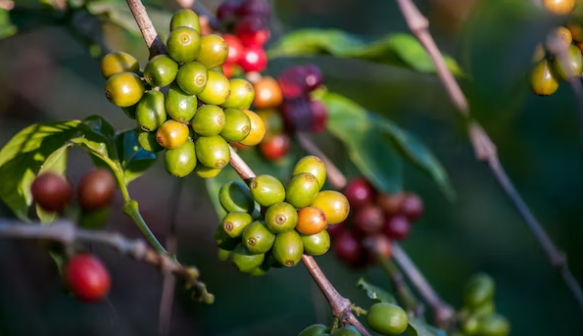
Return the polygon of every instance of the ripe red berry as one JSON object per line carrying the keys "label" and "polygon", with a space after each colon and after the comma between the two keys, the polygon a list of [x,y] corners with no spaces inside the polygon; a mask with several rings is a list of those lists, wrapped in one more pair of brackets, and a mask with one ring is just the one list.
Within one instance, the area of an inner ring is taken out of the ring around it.
{"label": "ripe red berry", "polygon": [[296,131],[304,132],[306,131],[310,131],[312,126],[312,115],[309,98],[305,96],[301,96],[293,99],[284,99],[282,104],[280,110],[286,131],[292,133]]}
{"label": "ripe red berry", "polygon": [[410,232],[410,225],[409,221],[405,216],[401,215],[395,215],[393,216],[389,216],[385,218],[385,222],[383,226],[383,233],[388,237],[400,241],[405,240],[408,236]]}
{"label": "ripe red berry", "polygon": [[82,179],[79,185],[78,192],[78,199],[81,207],[86,210],[94,210],[102,208],[109,204],[114,196],[117,185],[114,176],[108,169],[100,168],[101,169],[96,169],[86,174]]}
{"label": "ripe red berry", "polygon": [[377,205],[381,207],[386,214],[390,215],[394,215],[400,213],[401,211],[404,198],[404,194],[400,193],[400,194],[391,195],[379,193],[377,196]]}
{"label": "ripe red berry", "polygon": [[354,219],[354,227],[360,234],[365,235],[371,235],[380,232],[383,226],[384,217],[381,209],[374,205],[365,205],[365,206],[357,210]]}
{"label": "ripe red berry", "polygon": [[268,41],[270,37],[270,33],[269,29],[264,20],[254,16],[249,16],[239,21],[235,27],[235,31],[237,35],[240,39],[243,45],[248,46],[254,46],[261,47]]}
{"label": "ripe red berry", "polygon": [[64,276],[69,288],[79,300],[86,302],[93,302],[101,300],[109,291],[111,282],[109,273],[107,269],[98,258],[88,254],[78,254],[69,260],[64,269]]}
{"label": "ripe red berry", "polygon": [[269,139],[260,143],[259,148],[264,157],[268,160],[277,160],[283,157],[288,153],[290,146],[290,139],[288,135],[284,133],[273,136]]}
{"label": "ripe red berry", "polygon": [[283,94],[285,98],[293,99],[294,98],[299,98],[304,96],[308,93],[308,89],[306,84],[304,68],[301,66],[294,66],[288,68],[281,73],[280,74],[277,79]]}
{"label": "ripe red berry", "polygon": [[357,177],[350,180],[343,191],[343,193],[347,198],[351,206],[356,208],[364,206],[373,202],[374,196],[374,192],[373,188],[370,184],[365,178],[361,177]]}
{"label": "ripe red berry", "polygon": [[47,211],[56,212],[62,211],[70,203],[72,196],[72,187],[67,179],[57,174],[51,172],[47,172],[36,177],[31,186],[31,192],[33,200],[42,208]]}
{"label": "ripe red berry", "polygon": [[241,58],[238,63],[245,72],[260,72],[264,70],[267,65],[267,57],[262,47],[252,46],[245,49]]}
{"label": "ripe red berry", "polygon": [[351,266],[357,265],[361,262],[363,250],[361,243],[357,237],[350,231],[343,231],[337,238],[334,246],[335,252],[338,258],[343,262]]}
{"label": "ripe red berry", "polygon": [[423,202],[420,197],[415,194],[406,194],[401,205],[401,211],[407,218],[410,222],[414,222],[419,219],[422,214],[424,209]]}
{"label": "ripe red berry", "polygon": [[235,73],[237,65],[235,64],[229,64],[225,63],[221,65],[223,72],[223,73],[227,78],[231,78]]}
{"label": "ripe red berry", "polygon": [[338,237],[344,230],[343,223],[338,223],[340,224],[328,225],[328,227],[326,229],[328,232],[331,238],[334,239]]}
{"label": "ripe red berry", "polygon": [[312,116],[312,126],[311,130],[316,133],[321,132],[325,130],[327,125],[328,115],[327,109],[325,104],[320,101],[314,100],[310,100],[310,108]]}
{"label": "ripe red berry", "polygon": [[377,261],[378,256],[385,258],[389,258],[391,256],[392,248],[389,238],[382,234],[378,234],[367,238],[365,244],[369,246],[368,248],[369,252],[369,258],[372,263]]}
{"label": "ripe red berry", "polygon": [[224,1],[218,6],[216,14],[217,18],[221,21],[226,22],[234,20],[236,16],[236,12],[238,11],[239,7],[239,2],[235,1]]}
{"label": "ripe red berry", "polygon": [[265,19],[269,18],[271,14],[271,10],[270,6],[268,2],[264,0],[244,0],[240,5],[237,11],[237,15],[241,17],[252,16],[258,16]]}
{"label": "ripe red berry", "polygon": [[323,75],[319,67],[313,64],[303,65],[304,79],[308,92],[312,91],[319,87],[319,86],[323,84]]}
{"label": "ripe red berry", "polygon": [[223,64],[237,64],[243,54],[244,50],[243,44],[242,44],[240,39],[236,36],[231,34],[224,34],[222,37],[226,42],[229,48],[227,58]]}

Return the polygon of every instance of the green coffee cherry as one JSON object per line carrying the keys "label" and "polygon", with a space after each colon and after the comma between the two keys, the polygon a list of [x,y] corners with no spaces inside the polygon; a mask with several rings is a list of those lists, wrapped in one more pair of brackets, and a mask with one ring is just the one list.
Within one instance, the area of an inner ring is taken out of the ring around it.
{"label": "green coffee cherry", "polygon": [[101,62],[101,70],[102,76],[106,79],[116,74],[124,72],[131,72],[138,73],[140,69],[137,59],[133,56],[127,53],[120,51],[116,51],[108,54],[104,56]]}
{"label": "green coffee cherry", "polygon": [[354,326],[350,325],[351,326],[345,326],[338,329],[331,335],[333,336],[362,336],[361,334]]}
{"label": "green coffee cherry", "polygon": [[163,93],[158,91],[150,91],[145,93],[136,108],[136,119],[139,127],[144,131],[149,132],[157,130],[166,120],[165,98]]}
{"label": "green coffee cherry", "polygon": [[198,62],[191,62],[183,65],[179,68],[177,76],[176,81],[182,90],[187,93],[193,95],[198,95],[206,88],[208,80],[208,69]]}
{"label": "green coffee cherry", "polygon": [[509,334],[510,328],[510,324],[507,319],[503,316],[496,313],[491,315],[481,317],[478,321],[478,334],[481,336],[505,336]]}
{"label": "green coffee cherry", "polygon": [[489,275],[481,273],[474,276],[469,280],[465,288],[463,297],[465,306],[473,309],[482,305],[492,300],[495,290],[495,284],[493,279]]}
{"label": "green coffee cherry", "polygon": [[264,260],[265,256],[264,254],[253,254],[248,251],[242,244],[239,244],[233,251],[231,255],[231,260],[238,270],[245,273],[250,272],[257,267],[261,265]]}
{"label": "green coffee cherry", "polygon": [[267,210],[265,214],[265,221],[267,226],[271,232],[276,233],[281,233],[289,231],[294,229],[296,225],[298,220],[298,216],[297,211],[291,204],[285,202],[281,202],[270,206]]}
{"label": "green coffee cherry", "polygon": [[197,159],[195,150],[195,146],[193,142],[187,140],[183,145],[175,149],[170,149],[165,152],[164,165],[168,173],[176,177],[184,177],[191,173],[194,169],[197,163]]}
{"label": "green coffee cherry", "polygon": [[228,79],[223,75],[214,71],[210,71],[208,74],[206,86],[203,91],[197,94],[198,98],[203,102],[207,104],[214,105],[221,105],[226,101],[230,94],[230,84]]}
{"label": "green coffee cherry", "polygon": [[464,334],[469,336],[474,335],[478,332],[479,325],[479,321],[478,317],[472,314],[465,319],[461,322],[460,327],[461,330]]}
{"label": "green coffee cherry", "polygon": [[177,62],[183,63],[192,62],[198,57],[201,47],[201,38],[199,32],[192,28],[188,27],[178,27],[170,32],[167,42],[168,54]]}
{"label": "green coffee cherry", "polygon": [[242,239],[243,245],[245,245],[248,251],[255,254],[261,254],[265,253],[270,250],[273,245],[275,238],[275,234],[271,233],[262,221],[254,221],[244,231]]}
{"label": "green coffee cherry", "polygon": [[199,17],[195,12],[190,9],[180,9],[174,13],[171,19],[170,26],[170,32],[178,28],[183,26],[192,28],[197,31],[200,32],[201,29]]}
{"label": "green coffee cherry", "polygon": [[197,164],[194,171],[196,175],[204,179],[208,179],[216,177],[221,171],[221,169],[211,168],[206,167],[202,164]]}
{"label": "green coffee cherry", "polygon": [[219,248],[218,249],[217,256],[220,261],[226,261],[230,259],[230,257],[231,251],[226,250]]}
{"label": "green coffee cherry", "polygon": [[231,92],[229,98],[222,105],[222,107],[227,108],[233,108],[240,109],[244,110],[249,109],[254,100],[255,96],[255,92],[254,88],[252,84],[246,80],[238,78],[230,79],[230,86]]}
{"label": "green coffee cherry", "polygon": [[367,322],[371,329],[384,335],[399,335],[407,329],[408,325],[408,315],[402,308],[394,304],[388,303],[375,303],[369,310],[367,316]]}
{"label": "green coffee cherry", "polygon": [[230,212],[223,218],[222,223],[224,230],[226,234],[233,238],[237,238],[242,236],[245,230],[253,221],[253,219],[249,213],[243,212]]}
{"label": "green coffee cherry", "polygon": [[192,121],[192,126],[194,131],[198,134],[202,136],[215,136],[220,134],[223,129],[225,125],[225,114],[221,108],[217,106],[213,105],[204,105],[199,108],[196,113]]}
{"label": "green coffee cherry", "polygon": [[301,331],[298,335],[299,336],[320,336],[329,335],[327,331],[328,329],[329,328],[325,325],[321,324],[315,324],[307,327]]}
{"label": "green coffee cherry", "polygon": [[286,191],[286,201],[298,209],[309,206],[315,199],[320,189],[319,183],[315,176],[309,173],[299,173],[301,174],[294,175],[288,184]]}
{"label": "green coffee cherry", "polygon": [[474,307],[472,311],[473,315],[480,317],[482,316],[489,315],[493,314],[495,311],[495,305],[493,301],[488,301],[475,308]]}
{"label": "green coffee cherry", "polygon": [[124,113],[128,118],[132,119],[136,119],[136,112],[137,104],[127,107],[123,107],[121,108]]}
{"label": "green coffee cherry", "polygon": [[[284,126],[282,117],[280,113],[277,109],[273,108],[266,109],[261,109],[256,111],[256,114],[263,120],[268,132],[273,135],[281,134],[284,130]],[[317,177],[319,177],[313,173],[315,172],[307,171],[299,171],[302,172],[309,172],[313,174]],[[297,163],[301,162],[301,160]]]}
{"label": "green coffee cherry", "polygon": [[309,173],[316,177],[318,181],[320,188],[323,187],[326,180],[326,169],[324,164],[322,160],[316,156],[310,155],[311,156],[306,156],[299,160],[293,169],[292,176],[297,175],[301,173]]}
{"label": "green coffee cherry", "polygon": [[246,138],[249,134],[251,130],[251,122],[249,117],[241,109],[237,109],[228,108],[224,110],[225,122],[224,127],[220,134],[226,141],[231,142],[237,142],[242,140]]}
{"label": "green coffee cherry", "polygon": [[219,192],[219,200],[223,208],[228,212],[243,212],[252,213],[255,207],[255,204],[252,196],[247,186],[240,182],[236,181],[234,182],[230,182],[222,186]]}
{"label": "green coffee cherry", "polygon": [[202,164],[210,168],[214,168],[219,169],[224,167],[230,162],[230,148],[226,141],[221,136],[213,136],[209,137],[199,137],[196,141],[196,151],[198,159]]}
{"label": "green coffee cherry", "polygon": [[263,264],[259,266],[247,273],[252,276],[263,276],[267,273],[268,269],[268,267],[263,267]]}
{"label": "green coffee cherry", "polygon": [[173,83],[169,88],[166,98],[165,107],[166,107],[166,111],[171,118],[177,121],[182,122],[186,122],[191,120],[196,113],[197,103],[197,99],[195,95],[192,95],[185,92],[176,84],[178,83]]}
{"label": "green coffee cherry", "polygon": [[265,207],[268,207],[274,204],[279,203],[284,201],[285,197],[285,190],[281,182],[276,178],[272,176],[268,175],[259,175],[252,180],[250,184],[250,190],[253,197],[256,202]]}
{"label": "green coffee cherry", "polygon": [[306,235],[300,234],[304,248],[304,253],[309,255],[316,256],[323,255],[329,250],[330,246],[330,237],[328,231],[324,229],[320,232],[316,234],[310,235]]}
{"label": "green coffee cherry", "polygon": [[98,230],[103,228],[107,223],[109,218],[110,212],[110,207],[107,206],[93,211],[89,211],[81,209],[81,211],[79,215],[78,222],[79,227],[86,229],[93,230]]}
{"label": "green coffee cherry", "polygon": [[218,225],[214,233],[214,238],[217,246],[222,249],[229,251],[232,251],[236,246],[240,244],[241,240],[238,238],[233,238],[228,235],[224,230],[223,225]]}
{"label": "green coffee cherry", "polygon": [[201,37],[201,49],[199,54],[196,60],[201,63],[206,67],[210,69],[219,66],[223,64],[227,57],[229,49],[227,42],[220,36],[215,34],[211,34]]}
{"label": "green coffee cherry", "polygon": [[208,70],[210,71],[214,71],[216,72],[224,75],[224,71],[222,67],[223,66],[216,66],[218,67],[214,67]]}
{"label": "green coffee cherry", "polygon": [[132,72],[121,72],[123,73],[118,73],[108,78],[105,84],[105,95],[109,102],[119,107],[129,107],[138,103],[141,99],[144,93],[145,85],[144,83],[138,75]]}
{"label": "green coffee cherry", "polygon": [[296,265],[301,259],[303,252],[304,252],[303,245],[300,235],[294,230],[292,230],[287,232],[278,234],[275,238],[272,251],[275,258],[278,262],[287,267],[291,267]]}
{"label": "green coffee cherry", "polygon": [[138,136],[138,142],[143,149],[149,152],[155,153],[160,151],[164,149],[157,141],[156,138],[156,133],[154,132],[139,131]]}
{"label": "green coffee cherry", "polygon": [[559,58],[555,58],[553,61],[553,67],[556,73],[560,79],[565,80],[569,80],[570,77],[579,77],[582,75],[583,67],[583,57],[579,48],[575,45],[570,45],[566,51],[567,67],[564,67]]}
{"label": "green coffee cherry", "polygon": [[154,87],[164,87],[171,84],[176,77],[178,70],[178,65],[173,59],[166,55],[161,55],[155,56],[149,61],[144,70],[144,78],[147,82],[149,84]]}

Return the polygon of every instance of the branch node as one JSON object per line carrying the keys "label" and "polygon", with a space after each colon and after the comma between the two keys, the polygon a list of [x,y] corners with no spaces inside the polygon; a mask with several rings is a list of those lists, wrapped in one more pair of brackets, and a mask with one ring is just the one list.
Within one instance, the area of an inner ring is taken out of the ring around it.
{"label": "branch node", "polygon": [[472,144],[474,148],[477,159],[481,161],[491,161],[497,158],[497,149],[492,141],[485,132],[483,128],[476,121],[471,121],[469,125],[469,137]]}

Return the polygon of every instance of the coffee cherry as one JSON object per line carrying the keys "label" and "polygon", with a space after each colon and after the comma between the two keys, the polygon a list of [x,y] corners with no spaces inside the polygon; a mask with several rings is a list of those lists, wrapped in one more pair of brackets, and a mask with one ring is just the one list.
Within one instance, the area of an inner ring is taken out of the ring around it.
{"label": "coffee cherry", "polygon": [[244,140],[240,141],[240,143],[246,146],[254,146],[258,144],[262,141],[264,137],[266,132],[266,128],[264,123],[262,119],[255,113],[249,110],[242,110],[249,118],[251,123],[251,129],[248,135]]}
{"label": "coffee cherry", "polygon": [[218,247],[217,258],[221,261],[226,261],[230,259],[231,251],[226,250],[219,248]]}
{"label": "coffee cherry", "polygon": [[173,15],[171,19],[170,26],[170,32],[180,27],[189,27],[199,32],[201,31],[200,21],[198,16],[193,10],[189,9],[178,9]]}
{"label": "coffee cherry", "polygon": [[423,202],[419,196],[415,194],[406,194],[403,201],[401,208],[402,214],[408,218],[410,222],[414,222],[419,219],[422,214],[424,209]]}
{"label": "coffee cherry", "polygon": [[269,266],[267,264],[266,266],[265,259],[261,266],[259,266],[248,272],[249,275],[254,276],[263,276],[268,273],[266,272],[269,270]]}
{"label": "coffee cherry", "polygon": [[231,260],[237,269],[241,272],[247,273],[251,271],[255,268],[260,266],[263,262],[266,254],[254,254],[247,250],[246,246],[239,244],[233,251],[231,255]]}
{"label": "coffee cherry", "polygon": [[256,114],[260,116],[264,123],[266,127],[266,132],[270,133],[271,135],[275,135],[279,134],[283,132],[283,121],[279,111],[273,108],[267,109],[261,109],[256,111]]}
{"label": "coffee cherry", "polygon": [[262,72],[267,65],[267,57],[262,47],[252,46],[248,46],[244,51],[241,58],[238,63],[245,72]]}
{"label": "coffee cherry", "polygon": [[338,192],[329,190],[319,192],[314,200],[311,205],[312,207],[316,207],[320,209],[325,213],[328,224],[337,224],[343,222],[348,216],[350,210],[350,206],[348,201],[344,195]]}
{"label": "coffee cherry", "polygon": [[335,224],[333,225],[328,225],[326,229],[332,239],[334,239],[340,235],[345,230],[343,225],[341,224]]}
{"label": "coffee cherry", "polygon": [[479,321],[477,316],[476,316],[472,314],[466,318],[461,321],[460,326],[460,330],[466,335],[476,335],[478,331],[479,325],[478,321]]}
{"label": "coffee cherry", "polygon": [[175,81],[169,88],[165,100],[165,105],[166,113],[174,120],[184,123],[190,121],[196,112],[197,103],[197,99],[195,95],[189,94],[183,91]]}
{"label": "coffee cherry", "polygon": [[487,302],[492,300],[495,290],[495,283],[491,276],[481,273],[477,274],[470,279],[466,285],[464,291],[464,305],[469,308],[478,307]]}
{"label": "coffee cherry", "polygon": [[291,230],[284,233],[279,233],[276,237],[274,242],[272,251],[273,255],[278,262],[283,265],[287,267],[291,267],[296,265],[301,259],[303,252],[304,252],[303,245],[300,235],[295,230]]}
{"label": "coffee cherry", "polygon": [[237,142],[242,140],[246,138],[249,134],[251,130],[251,122],[248,116],[243,111],[239,109],[228,108],[224,110],[225,120],[225,124],[223,129],[220,134],[226,141],[231,142]]}
{"label": "coffee cherry", "polygon": [[352,207],[362,207],[366,205],[371,204],[374,198],[374,192],[373,188],[367,180],[361,177],[357,177],[350,180],[345,188],[343,192]]}
{"label": "coffee cherry", "polygon": [[400,335],[408,328],[408,315],[402,308],[397,305],[383,302],[384,303],[377,303],[370,307],[367,316],[367,323],[374,331],[384,335]]}
{"label": "coffee cherry", "polygon": [[173,82],[176,77],[178,70],[178,65],[173,59],[166,55],[158,55],[151,58],[144,70],[144,77],[147,83],[154,87],[163,87],[169,85]]}
{"label": "coffee cherry", "polygon": [[319,67],[313,64],[310,64],[302,66],[302,71],[304,74],[304,80],[306,87],[307,91],[310,92],[314,90],[323,84],[324,80],[323,79],[323,75]]}
{"label": "coffee cherry", "polygon": [[547,38],[547,45],[552,45],[556,39],[558,41],[560,45],[560,46],[563,50],[568,48],[572,43],[573,40],[571,32],[565,27],[557,27],[551,32],[549,34]]}
{"label": "coffee cherry", "polygon": [[280,87],[284,97],[288,99],[303,97],[308,93],[308,88],[306,82],[306,72],[304,67],[300,66],[294,66],[288,68],[281,73],[277,78]]}
{"label": "coffee cherry", "polygon": [[252,104],[258,109],[262,109],[276,107],[280,105],[283,99],[283,95],[278,83],[274,78],[269,76],[265,76],[258,81],[254,84],[255,94],[255,98]]}
{"label": "coffee cherry", "polygon": [[221,106],[224,108],[249,109],[255,97],[255,91],[253,85],[249,82],[247,80],[235,78],[230,80],[230,86],[231,92],[227,100]]}
{"label": "coffee cherry", "polygon": [[354,326],[350,325],[351,326],[344,326],[337,329],[332,335],[333,336],[362,336],[361,334]]}
{"label": "coffee cherry", "polygon": [[298,131],[299,132],[308,132],[312,130],[313,122],[313,117],[309,98],[305,96],[291,99],[284,99],[280,109],[286,130],[291,133]]}
{"label": "coffee cherry", "polygon": [[182,90],[188,94],[193,95],[197,95],[201,93],[207,86],[210,73],[205,66],[198,62],[191,62],[183,65],[179,68],[176,80],[177,83]]}
{"label": "coffee cherry", "polygon": [[37,176],[31,185],[31,192],[34,202],[43,209],[50,212],[59,212],[69,205],[72,197],[72,186],[66,178],[52,172],[46,172],[38,176]]}
{"label": "coffee cherry", "polygon": [[545,48],[544,48],[542,43],[540,43],[536,45],[535,50],[532,57],[532,61],[533,63],[537,63],[545,59],[546,53]]}
{"label": "coffee cherry", "polygon": [[132,72],[122,72],[109,77],[105,85],[105,94],[107,99],[113,104],[119,107],[129,107],[138,103],[144,94],[145,84],[138,75]]}
{"label": "coffee cherry", "polygon": [[221,171],[221,169],[211,168],[205,166],[201,164],[197,164],[194,171],[196,175],[204,179],[210,179],[216,177]]}
{"label": "coffee cherry", "polygon": [[123,107],[121,108],[124,113],[127,117],[131,119],[135,119],[136,117],[136,112],[137,104],[136,104],[129,107]]}
{"label": "coffee cherry", "polygon": [[184,177],[190,174],[194,169],[197,163],[197,159],[195,149],[195,144],[191,141],[187,141],[183,145],[177,148],[168,150],[165,152],[164,163],[165,168],[168,173],[174,176],[179,178]]}
{"label": "coffee cherry", "polygon": [[403,201],[404,203],[405,194],[401,193],[393,195],[378,193],[376,199],[376,203],[386,214],[391,215],[397,214],[401,212]]}
{"label": "coffee cherry", "polygon": [[219,4],[219,5],[217,9],[216,15],[219,20],[224,22],[228,21],[232,21],[236,16],[236,13],[239,7],[239,2],[237,1],[224,1]]}
{"label": "coffee cherry", "polygon": [[194,131],[198,134],[202,136],[214,136],[219,134],[223,129],[225,125],[225,114],[222,109],[214,105],[204,105],[199,108],[194,116],[191,123]]}
{"label": "coffee cherry", "polygon": [[510,329],[510,325],[507,319],[498,313],[497,313],[479,318],[478,323],[478,334],[485,336],[505,336],[509,334]]}
{"label": "coffee cherry", "polygon": [[227,43],[220,35],[214,34],[210,34],[201,37],[201,49],[199,54],[196,60],[209,69],[215,67],[222,65],[226,61],[229,50],[229,47]]}
{"label": "coffee cherry", "polygon": [[215,242],[219,248],[229,251],[233,251],[241,242],[240,238],[233,238],[228,235],[225,231],[222,224],[215,229],[214,238]]}
{"label": "coffee cherry", "polygon": [[377,233],[382,229],[384,220],[382,210],[378,207],[374,205],[367,205],[357,210],[354,220],[355,229],[360,233],[364,235],[371,235]]}
{"label": "coffee cherry", "polygon": [[127,53],[120,51],[115,51],[117,52],[112,52],[103,57],[101,64],[101,72],[102,76],[106,79],[116,74],[124,72],[138,73],[140,69],[137,59],[133,56]]}
{"label": "coffee cherry", "polygon": [[286,134],[281,134],[270,137],[267,141],[263,141],[259,144],[259,148],[263,156],[268,160],[273,161],[278,160],[282,158],[289,152],[290,146],[290,137]]}
{"label": "coffee cherry", "polygon": [[225,167],[230,161],[230,148],[226,141],[220,136],[213,136],[209,137],[199,137],[195,142],[197,156],[198,160],[204,165],[210,168],[215,168],[217,169]]}
{"label": "coffee cherry", "polygon": [[255,207],[255,203],[250,191],[247,186],[242,183],[237,181],[238,182],[230,182],[222,186],[219,192],[219,200],[224,209],[228,212],[245,212],[249,213],[253,212]]}
{"label": "coffee cherry", "polygon": [[289,182],[286,189],[286,201],[298,209],[309,206],[314,200],[320,189],[319,183],[315,176],[309,173],[301,173],[293,176]]}
{"label": "coffee cherry", "polygon": [[236,24],[235,29],[235,33],[240,39],[244,46],[252,46],[261,47],[269,40],[270,36],[270,32],[267,25],[265,21],[258,17],[254,16],[248,16],[243,19]]}
{"label": "coffee cherry", "polygon": [[107,269],[99,259],[94,256],[87,254],[78,254],[69,260],[64,267],[64,276],[66,283],[77,299],[86,302],[95,302],[100,301],[103,297],[107,295],[110,289],[111,281],[109,273]]}
{"label": "coffee cherry", "polygon": [[148,91],[143,96],[139,103],[137,104],[136,113],[136,119],[139,127],[144,131],[149,132],[157,130],[166,120],[165,98],[163,93],[158,91]]}
{"label": "coffee cherry", "polygon": [[573,10],[575,6],[575,0],[543,0],[543,5],[545,9],[554,14],[559,15],[566,15],[570,14]]}
{"label": "coffee cherry", "polygon": [[559,86],[559,81],[554,72],[551,68],[551,64],[548,60],[544,59],[536,65],[532,70],[530,75],[531,87],[534,93],[539,96],[547,96],[551,95],[556,92]]}
{"label": "coffee cherry", "polygon": [[330,234],[325,230],[323,230],[318,233],[309,235],[301,235],[302,242],[304,247],[304,253],[309,254],[307,255],[317,256],[325,254],[330,248]]}
{"label": "coffee cherry", "polygon": [[223,75],[225,75],[225,77],[229,78],[233,77],[233,75],[239,72],[240,72],[240,67],[236,64],[222,64],[221,67],[223,71]]}
{"label": "coffee cherry", "polygon": [[386,217],[383,227],[383,233],[388,237],[395,240],[402,241],[406,239],[409,235],[410,231],[410,223],[408,219],[402,215],[399,214]]}
{"label": "coffee cherry", "polygon": [[111,210],[108,206],[103,208],[92,211],[81,210],[78,219],[77,223],[79,227],[90,230],[97,230],[101,229],[106,225],[109,218],[110,210]]}
{"label": "coffee cherry", "polygon": [[478,317],[490,315],[494,313],[496,311],[494,302],[492,301],[487,301],[479,306],[472,309],[472,314]]}
{"label": "coffee cherry", "polygon": [[365,238],[363,245],[368,248],[369,254],[369,258],[373,263],[377,261],[379,257],[386,259],[390,257],[392,252],[392,248],[390,239],[384,235],[380,234],[376,234]]}
{"label": "coffee cherry", "polygon": [[266,227],[264,222],[260,221],[253,221],[245,230],[243,234],[242,240],[248,251],[255,254],[260,254],[265,253],[270,250],[273,245],[275,239],[275,235]]}
{"label": "coffee cherry", "polygon": [[583,58],[581,52],[577,46],[572,45],[567,49],[566,54],[568,61],[567,67],[565,68],[558,58],[554,59],[552,64],[553,68],[560,79],[564,80],[568,80],[573,77],[580,77],[583,71]]}
{"label": "coffee cherry", "polygon": [[197,94],[198,98],[203,102],[207,104],[216,105],[220,105],[224,103],[229,97],[231,92],[230,87],[230,83],[228,79],[223,75],[216,72],[210,71],[208,75],[206,86],[203,91]]}
{"label": "coffee cherry", "polygon": [[156,139],[159,144],[163,147],[167,149],[173,149],[177,148],[181,146],[187,141],[189,134],[189,128],[184,124],[174,120],[166,120],[158,129],[156,135]]}
{"label": "coffee cherry", "polygon": [[117,187],[117,183],[114,176],[109,169],[103,168],[95,169],[84,175],[84,176],[79,183],[77,194],[79,205],[86,210],[96,210],[107,206],[113,198]]}
{"label": "coffee cherry", "polygon": [[164,148],[160,146],[156,140],[156,132],[151,132],[139,131],[138,136],[138,142],[143,149],[149,152],[155,153],[160,151],[164,149]]}
{"label": "coffee cherry", "polygon": [[192,62],[196,60],[201,50],[201,37],[199,32],[192,28],[183,26],[175,29],[170,32],[167,42],[169,56],[177,62],[184,63]]}
{"label": "coffee cherry", "polygon": [[328,328],[326,325],[320,324],[315,324],[307,327],[301,331],[298,335],[299,336],[320,336],[329,335],[327,332]]}
{"label": "coffee cherry", "polygon": [[241,57],[244,51],[244,47],[240,40],[237,36],[230,34],[225,34],[222,36],[228,46],[228,54],[224,64],[228,64],[230,65],[237,64]]}
{"label": "coffee cherry", "polygon": [[319,158],[313,155],[309,155],[304,157],[297,162],[292,172],[292,176],[303,173],[309,173],[316,177],[321,189],[323,187],[326,180],[326,169],[323,161]]}
{"label": "coffee cherry", "polygon": [[283,184],[276,178],[272,176],[268,175],[259,175],[252,180],[250,184],[250,190],[253,197],[256,202],[265,207],[269,207],[270,206],[277,203],[283,202],[285,198],[285,190]]}
{"label": "coffee cherry", "polygon": [[223,228],[227,235],[233,238],[237,238],[242,236],[245,230],[253,221],[253,219],[249,213],[245,212],[230,212],[223,218],[222,222]]}
{"label": "coffee cherry", "polygon": [[339,260],[340,260],[348,265],[356,265],[361,261],[362,257],[362,251],[363,249],[360,240],[356,237],[352,231],[344,231],[338,235],[335,241],[334,249],[337,256]]}
{"label": "coffee cherry", "polygon": [[326,217],[323,211],[317,208],[311,207],[305,207],[298,212],[298,222],[296,226],[296,230],[301,233],[305,235],[311,235],[319,233],[326,229]]}
{"label": "coffee cherry", "polygon": [[269,18],[271,15],[271,11],[270,6],[268,2],[264,0],[246,0],[241,2],[236,12],[238,16],[242,17],[249,16],[255,16],[263,18]]}
{"label": "coffee cherry", "polygon": [[286,232],[292,230],[296,227],[298,219],[298,214],[295,208],[290,204],[285,202],[281,202],[270,206],[267,210],[264,217],[266,225],[269,230],[274,233],[281,233]]}
{"label": "coffee cherry", "polygon": [[568,30],[571,34],[573,41],[578,42],[583,42],[583,28],[580,21],[580,18],[572,17],[571,17],[567,25]]}

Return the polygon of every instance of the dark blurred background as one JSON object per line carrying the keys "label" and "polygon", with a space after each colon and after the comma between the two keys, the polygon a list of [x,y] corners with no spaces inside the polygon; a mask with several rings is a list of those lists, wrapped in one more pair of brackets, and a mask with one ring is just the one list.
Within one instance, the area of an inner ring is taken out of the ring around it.
{"label": "dark blurred background", "polygon": [[[444,198],[433,182],[415,167],[407,166],[405,188],[421,195],[426,205],[426,215],[415,225],[411,236],[403,246],[444,299],[459,308],[463,284],[472,273],[484,271],[496,278],[496,308],[512,322],[511,335],[583,335],[583,320],[572,296],[484,164],[476,161],[463,126],[436,76],[392,67],[326,57],[273,61],[268,68],[273,75],[289,64],[314,62],[323,69],[329,90],[348,96],[373,111],[384,114],[422,139],[443,163],[459,196],[453,203]],[[431,31],[442,51],[455,57],[469,76],[462,82],[474,116],[482,123],[498,147],[500,158],[512,180],[554,241],[568,254],[571,268],[579,282],[583,282],[581,217],[583,213],[583,172],[576,104],[567,85],[563,85],[555,95],[545,98],[535,97],[530,91],[526,78],[535,44],[544,38],[547,29],[560,22],[530,8],[531,2],[496,0],[425,0],[416,2],[431,23]],[[303,267],[272,271],[260,279],[236,272],[230,264],[218,261],[212,235],[218,220],[201,179],[188,176],[179,206],[178,223],[179,258],[187,264],[196,264],[217,301],[211,307],[192,302],[178,287],[172,318],[172,335],[255,336],[293,336],[310,323],[330,323],[328,306]],[[112,272],[113,286],[107,302],[85,305],[64,294],[54,263],[36,242],[1,240],[0,245],[0,335],[157,335],[162,275],[153,268],[103,247],[94,247]],[[122,112],[105,100],[98,61],[65,27],[40,23],[0,43],[0,146],[29,124],[41,121],[79,119],[98,113],[120,129],[134,126]],[[277,0],[272,2],[282,32],[300,28],[339,28],[352,33],[378,37],[393,32],[409,32],[397,6],[393,1],[373,0]],[[149,172],[130,185],[130,192],[139,202],[145,219],[160,240],[166,237],[170,215],[166,199],[170,197],[173,181],[159,161]],[[366,308],[371,302],[354,285],[360,276],[388,289],[389,279],[377,268],[356,272],[347,269],[330,254],[317,258],[326,274],[341,293]],[[121,36],[115,27],[105,27],[104,31],[108,44],[138,55],[144,65],[147,50],[138,37]],[[121,213],[121,198],[118,194],[107,229],[119,231],[131,237],[140,237],[132,222]],[[68,173],[75,183],[92,166],[87,154],[74,150],[70,155]],[[2,204],[0,215],[11,216],[10,211]],[[202,1],[213,10],[219,1]],[[167,1],[149,1],[157,6],[167,6]],[[318,139],[331,145],[325,133]]]}

